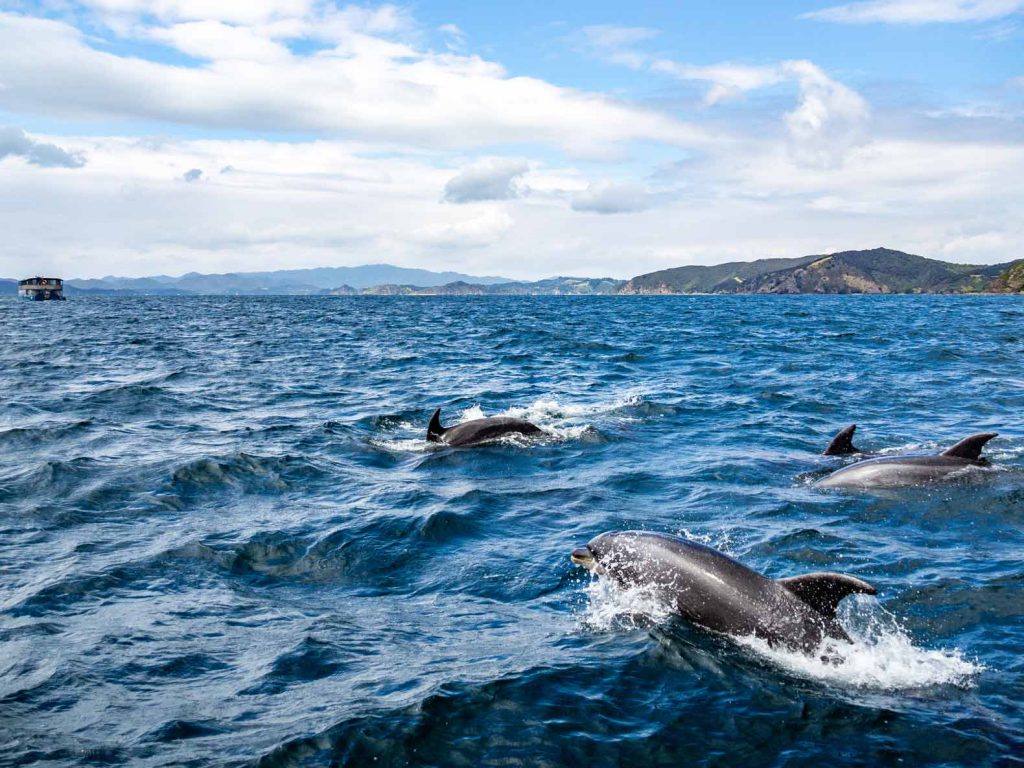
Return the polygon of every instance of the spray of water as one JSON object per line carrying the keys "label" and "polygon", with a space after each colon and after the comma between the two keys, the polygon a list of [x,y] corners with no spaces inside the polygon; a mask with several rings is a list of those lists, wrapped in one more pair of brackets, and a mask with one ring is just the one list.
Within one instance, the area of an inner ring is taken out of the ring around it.
{"label": "spray of water", "polygon": [[[737,644],[751,651],[785,672],[816,682],[851,688],[891,691],[919,689],[939,685],[971,686],[985,667],[965,657],[958,649],[926,649],[916,646],[896,619],[871,598],[857,596],[844,602],[840,618],[853,643],[827,640],[811,652],[807,653],[772,646],[760,639],[752,637],[733,638]],[[620,589],[605,578],[593,579],[584,591],[586,603],[580,615],[581,630],[602,632],[646,628],[665,621],[672,615],[672,608],[658,601],[645,587]]]}

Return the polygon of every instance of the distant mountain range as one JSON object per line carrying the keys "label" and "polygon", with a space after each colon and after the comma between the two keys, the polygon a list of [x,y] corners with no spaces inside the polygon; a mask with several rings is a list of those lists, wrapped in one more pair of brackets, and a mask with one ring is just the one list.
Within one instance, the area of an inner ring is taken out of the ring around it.
{"label": "distant mountain range", "polygon": [[[784,294],[807,293],[1024,293],[1024,260],[992,265],[968,265],[943,262],[884,248],[791,258],[775,258],[706,266],[687,266],[651,272],[625,281],[608,278],[556,277],[535,281],[516,281],[499,277],[484,277],[383,265],[218,274],[191,273],[177,277],[66,279],[65,294],[74,295],[434,295],[455,296],[490,295],[598,295],[740,293]],[[15,293],[17,282],[13,280],[0,280],[0,294]]]}
{"label": "distant mountain range", "polygon": [[425,287],[406,285],[382,285],[360,291],[364,295],[438,295],[451,296],[484,295],[615,295],[626,282],[609,278],[591,278],[557,277],[531,282],[511,282],[488,285],[459,281],[436,287]]}
{"label": "distant mountain range", "polygon": [[208,274],[190,273],[177,277],[162,276],[137,278],[108,277],[97,279],[69,279],[65,281],[66,294],[73,295],[78,292],[160,295],[286,295],[323,294],[336,287],[348,286],[357,290],[385,284],[408,284],[430,287],[468,280],[485,285],[511,281],[500,277],[477,277],[455,272],[440,272],[378,264],[353,267],[334,267],[240,273]]}

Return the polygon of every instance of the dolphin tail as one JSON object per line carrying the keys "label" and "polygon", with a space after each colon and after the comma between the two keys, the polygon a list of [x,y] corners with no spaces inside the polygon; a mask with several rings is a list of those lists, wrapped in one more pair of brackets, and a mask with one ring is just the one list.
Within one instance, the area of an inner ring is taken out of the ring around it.
{"label": "dolphin tail", "polygon": [[831,573],[813,573],[800,576],[781,579],[776,581],[815,610],[829,619],[834,619],[838,605],[843,598],[856,593],[874,595],[878,592],[873,586],[859,579],[849,576]]}
{"label": "dolphin tail", "polygon": [[851,424],[838,432],[822,455],[829,456],[834,456],[855,454],[862,452],[854,446],[852,441],[854,433],[856,430],[856,424]]}
{"label": "dolphin tail", "polygon": [[998,435],[998,433],[978,433],[965,438],[941,454],[943,456],[959,458],[975,461],[979,460],[984,446],[987,442]]}
{"label": "dolphin tail", "polygon": [[433,414],[429,423],[427,431],[427,442],[440,442],[446,430],[441,424],[440,419],[441,409],[437,408]]}

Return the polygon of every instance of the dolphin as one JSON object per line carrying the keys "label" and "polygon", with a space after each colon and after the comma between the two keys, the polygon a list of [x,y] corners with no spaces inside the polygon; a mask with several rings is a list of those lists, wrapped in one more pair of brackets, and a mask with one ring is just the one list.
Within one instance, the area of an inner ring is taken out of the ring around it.
{"label": "dolphin", "polygon": [[965,438],[939,455],[909,454],[871,458],[851,464],[834,472],[817,482],[818,486],[833,488],[871,488],[921,485],[951,480],[964,470],[973,467],[988,467],[990,462],[981,457],[982,448],[998,433],[978,433]]}
{"label": "dolphin", "polygon": [[877,595],[874,586],[853,577],[831,573],[816,573],[775,580],[766,577],[710,547],[676,536],[638,531],[605,532],[571,553],[571,561],[599,575],[606,576],[620,587],[653,586],[657,598],[672,606],[685,619],[707,629],[734,636],[755,636],[773,645],[807,653],[816,650],[825,638],[851,642],[835,615],[841,599],[855,593]]}
{"label": "dolphin", "polygon": [[432,415],[428,428],[426,438],[428,442],[442,443],[455,447],[475,445],[496,440],[506,435],[517,434],[527,436],[534,436],[546,434],[539,427],[525,420],[508,417],[490,417],[471,420],[448,428],[442,426],[440,420],[441,409],[439,407]]}

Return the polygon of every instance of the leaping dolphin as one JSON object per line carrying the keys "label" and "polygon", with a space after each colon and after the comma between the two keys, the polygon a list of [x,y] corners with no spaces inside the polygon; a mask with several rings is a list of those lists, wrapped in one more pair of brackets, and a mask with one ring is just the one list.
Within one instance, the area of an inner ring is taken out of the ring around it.
{"label": "leaping dolphin", "polygon": [[907,486],[928,484],[955,479],[964,469],[989,466],[989,462],[980,456],[984,445],[998,434],[985,432],[969,436],[939,455],[922,455],[916,454],[885,456],[863,460],[840,469],[818,481],[817,486],[833,488],[871,488]]}
{"label": "leaping dolphin", "polygon": [[440,418],[441,411],[439,407],[433,414],[428,427],[426,438],[428,442],[442,443],[455,447],[474,445],[494,441],[506,435],[515,434],[534,436],[545,434],[539,427],[527,421],[510,417],[491,417],[476,419],[446,428],[441,425]]}
{"label": "leaping dolphin", "polygon": [[673,606],[682,617],[704,628],[735,636],[754,636],[793,650],[812,652],[826,638],[851,642],[835,615],[841,599],[855,593],[875,595],[877,590],[869,584],[853,577],[830,573],[816,573],[775,580],[766,577],[710,547],[675,536],[637,531],[603,533],[572,553],[571,560],[623,587],[648,586],[653,588],[657,598]]}

